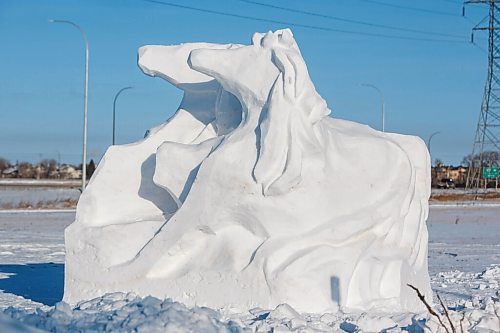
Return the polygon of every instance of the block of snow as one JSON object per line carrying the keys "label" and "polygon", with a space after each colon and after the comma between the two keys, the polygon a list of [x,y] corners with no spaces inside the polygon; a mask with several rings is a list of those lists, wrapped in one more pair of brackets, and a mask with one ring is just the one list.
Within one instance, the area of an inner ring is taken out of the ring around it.
{"label": "block of snow", "polygon": [[130,292],[181,301],[185,304],[245,310],[255,308],[272,309],[283,303],[300,312],[336,312],[338,308],[383,311],[420,310],[422,305],[407,283],[417,286],[428,299],[432,299],[427,266],[427,219],[430,190],[430,162],[425,144],[417,137],[379,132],[364,125],[329,117],[330,111],[312,83],[302,56],[290,30],[254,34],[250,45],[191,43],[174,46],[144,46],[139,51],[139,65],[146,74],[161,77],[184,91],[184,97],[176,114],[139,143],[110,147],[78,203],[76,220],[66,231],[66,266],[64,300],[71,304],[112,292]]}

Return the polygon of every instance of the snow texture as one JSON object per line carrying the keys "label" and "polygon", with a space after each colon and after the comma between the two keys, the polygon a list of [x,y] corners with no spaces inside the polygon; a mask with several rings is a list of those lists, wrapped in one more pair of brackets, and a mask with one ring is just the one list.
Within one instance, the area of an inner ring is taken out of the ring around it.
{"label": "snow texture", "polygon": [[[73,308],[65,304],[48,307],[61,299],[63,284],[61,270],[64,259],[63,229],[74,220],[74,213],[33,211],[24,213],[0,211],[0,310],[10,307],[0,318],[0,332],[122,332],[241,332],[433,332],[445,332],[428,313],[347,313],[302,313],[285,304],[270,309],[256,308],[241,312],[211,309],[200,307],[191,308],[172,301],[147,297],[142,298],[130,293],[117,293],[82,302]],[[429,218],[429,256],[432,288],[438,292],[447,305],[457,332],[461,332],[460,321],[465,332],[500,332],[500,324],[495,313],[500,311],[499,293],[500,275],[500,207],[451,206],[447,207],[431,207]]]}
{"label": "snow texture", "polygon": [[146,74],[161,77],[185,92],[176,114],[164,124],[150,131],[149,136],[137,143],[109,148],[79,201],[75,221],[66,231],[65,301],[72,304],[113,292],[133,292],[138,295],[172,299],[186,304],[244,311],[257,307],[267,309],[287,304],[300,312],[313,313],[357,310],[398,311],[423,309],[422,305],[407,284],[416,285],[429,299],[431,295],[427,259],[428,237],[426,223],[430,185],[429,155],[423,141],[416,137],[379,132],[364,125],[332,118],[326,103],[316,91],[291,31],[287,29],[253,36],[251,45],[193,43],[171,46],[146,46],[139,49],[139,66]]}
{"label": "snow texture", "polygon": [[0,332],[5,333],[21,333],[19,332],[28,333],[42,333],[46,331],[39,330],[35,328],[23,324],[19,321],[11,318],[4,314],[0,313]]}

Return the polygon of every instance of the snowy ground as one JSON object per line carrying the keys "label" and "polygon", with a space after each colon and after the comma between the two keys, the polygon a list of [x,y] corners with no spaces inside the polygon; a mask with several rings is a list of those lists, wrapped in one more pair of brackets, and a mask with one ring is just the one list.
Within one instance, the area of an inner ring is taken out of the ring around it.
{"label": "snowy ground", "polygon": [[[401,331],[422,332],[425,325],[432,331],[438,331],[437,321],[432,319],[426,322],[427,314],[368,315],[364,314],[322,314],[300,315],[285,305],[273,310],[257,309],[244,313],[235,313],[230,309],[216,310],[204,308],[187,309],[184,305],[166,300],[159,300],[151,297],[142,299],[130,294],[113,294],[84,303],[73,310],[63,303],[55,304],[62,298],[64,267],[64,228],[71,223],[74,217],[74,211],[0,211],[0,291],[0,332],[37,332],[29,327],[35,326],[44,331],[64,332],[69,331],[182,332],[237,332],[244,331],[275,332],[286,331],[309,332],[317,331],[362,332],[397,332]],[[463,316],[462,327],[472,332],[500,332],[500,323],[495,311],[500,315],[500,209],[500,205],[476,206],[438,205],[432,207],[428,222],[430,238],[429,249],[429,265],[433,289],[438,292],[450,309],[457,331],[461,333],[460,322]]]}

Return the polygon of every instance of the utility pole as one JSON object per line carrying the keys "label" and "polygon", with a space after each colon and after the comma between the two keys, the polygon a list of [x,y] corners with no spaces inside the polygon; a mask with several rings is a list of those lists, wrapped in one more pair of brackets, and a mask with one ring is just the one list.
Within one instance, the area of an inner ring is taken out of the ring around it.
{"label": "utility pole", "polygon": [[84,98],[84,109],[83,132],[83,142],[82,165],[82,188],[81,186],[82,194],[85,189],[86,185],[87,171],[86,173],[87,147],[87,131],[88,97],[88,74],[89,52],[89,46],[85,31],[81,27],[75,23],[71,21],[65,20],[59,20],[49,19],[49,23],[59,23],[68,24],[78,29],[82,36],[85,48],[85,75]]}
{"label": "utility pole", "polygon": [[[488,31],[488,67],[486,80],[481,108],[476,130],[468,173],[467,177],[466,188],[471,189],[477,189],[481,188],[481,182],[486,187],[488,180],[483,173],[483,168],[487,167],[498,166],[500,162],[497,157],[494,161],[492,157],[500,155],[500,20],[500,0],[471,0],[463,2],[466,4],[478,4],[487,5],[489,9],[489,15],[473,28],[471,41],[474,42],[474,32],[483,30]],[[482,23],[485,22],[487,17],[488,26],[483,26]]]}

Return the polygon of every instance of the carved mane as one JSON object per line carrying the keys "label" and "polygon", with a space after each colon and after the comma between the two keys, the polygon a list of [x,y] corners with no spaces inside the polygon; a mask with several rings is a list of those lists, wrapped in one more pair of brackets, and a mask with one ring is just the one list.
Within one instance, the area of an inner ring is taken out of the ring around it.
{"label": "carved mane", "polygon": [[272,61],[280,72],[269,94],[267,102],[262,111],[257,131],[260,135],[260,143],[257,160],[253,172],[254,179],[262,185],[264,195],[278,195],[288,191],[301,182],[302,161],[305,155],[317,151],[321,143],[316,136],[313,126],[316,122],[330,113],[326,103],[316,91],[308,73],[306,65],[290,30],[286,29],[253,37],[253,43],[259,43],[263,48],[272,49]]}

